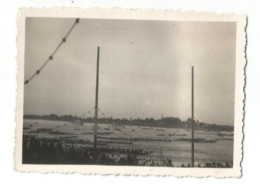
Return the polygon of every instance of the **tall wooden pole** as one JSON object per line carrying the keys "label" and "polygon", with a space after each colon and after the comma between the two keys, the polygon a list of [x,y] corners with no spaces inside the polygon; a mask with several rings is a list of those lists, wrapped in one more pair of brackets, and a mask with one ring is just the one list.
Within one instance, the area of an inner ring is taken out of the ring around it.
{"label": "tall wooden pole", "polygon": [[192,82],[191,81],[192,85],[191,88],[192,88],[191,92],[192,90],[192,94],[191,101],[192,101],[191,110],[192,114],[191,112],[192,118],[191,126],[192,132],[191,134],[192,138],[192,142],[191,140],[192,144],[191,151],[192,149],[191,158],[191,167],[194,167],[194,68],[192,65],[192,80],[191,78]]}
{"label": "tall wooden pole", "polygon": [[96,76],[96,87],[95,102],[95,119],[94,134],[94,149],[96,149],[97,139],[97,130],[98,114],[98,97],[99,81],[99,57],[100,49],[98,46],[97,51],[97,61]]}

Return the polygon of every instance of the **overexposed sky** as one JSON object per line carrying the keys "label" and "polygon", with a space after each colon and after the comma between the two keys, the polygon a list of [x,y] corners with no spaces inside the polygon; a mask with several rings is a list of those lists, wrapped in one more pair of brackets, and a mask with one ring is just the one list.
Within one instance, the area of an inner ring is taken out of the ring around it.
{"label": "overexposed sky", "polygon": [[[50,62],[39,75],[34,78],[25,88],[24,114],[46,114],[55,113],[61,115],[65,114],[80,115],[94,107],[95,99],[95,86],[97,46],[100,46],[100,65],[99,108],[108,116],[126,118],[144,118],[149,117],[160,118],[162,113],[166,116],[173,116],[185,120],[191,115],[191,66],[195,66],[195,116],[202,121],[210,123],[233,125],[234,103],[235,51],[236,23],[198,22],[154,21],[108,20],[81,19],[65,43]],[[25,79],[29,78],[42,64],[56,47],[74,22],[74,19],[46,18],[27,18],[26,23],[25,66]]]}

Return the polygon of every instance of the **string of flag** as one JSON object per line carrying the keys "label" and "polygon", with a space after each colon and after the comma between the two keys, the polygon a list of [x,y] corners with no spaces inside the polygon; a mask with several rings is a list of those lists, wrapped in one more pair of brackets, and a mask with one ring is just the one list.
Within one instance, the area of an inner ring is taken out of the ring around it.
{"label": "string of flag", "polygon": [[66,34],[62,39],[61,41],[51,54],[49,56],[47,59],[37,71],[36,69],[36,72],[24,82],[24,85],[29,84],[30,81],[36,76],[40,74],[43,69],[50,61],[54,60],[54,56],[63,44],[66,43],[67,40],[69,36],[72,31],[76,26],[79,22],[79,20],[81,19],[77,18],[74,23]]}

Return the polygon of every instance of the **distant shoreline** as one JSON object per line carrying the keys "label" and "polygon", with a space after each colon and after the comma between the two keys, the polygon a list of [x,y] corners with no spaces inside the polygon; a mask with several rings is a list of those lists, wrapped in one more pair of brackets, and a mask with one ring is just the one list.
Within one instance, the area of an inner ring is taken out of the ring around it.
{"label": "distant shoreline", "polygon": [[[140,119],[123,119],[103,118],[99,118],[99,122],[102,124],[107,124],[112,123],[121,126],[127,125],[130,126],[154,127],[169,128],[178,128],[187,129],[191,128],[191,124],[189,120],[185,121],[181,121],[179,118],[169,117],[168,117],[156,120],[152,118]],[[84,119],[69,115],[62,116],[58,116],[53,114],[49,115],[42,115],[44,116],[36,115],[24,115],[24,119],[44,120],[55,121],[64,121],[71,122],[79,120],[80,121],[84,123],[92,123],[94,122],[94,118],[88,118]],[[210,131],[225,131],[232,132],[234,131],[234,127],[229,125],[224,125],[210,124],[198,122],[196,122],[195,125],[195,129],[199,130]]]}

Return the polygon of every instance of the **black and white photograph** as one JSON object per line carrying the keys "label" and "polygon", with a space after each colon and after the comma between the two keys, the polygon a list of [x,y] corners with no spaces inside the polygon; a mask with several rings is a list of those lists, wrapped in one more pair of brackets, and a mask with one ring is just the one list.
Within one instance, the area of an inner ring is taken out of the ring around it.
{"label": "black and white photograph", "polygon": [[20,145],[21,164],[33,166],[78,165],[85,166],[133,166],[137,168],[172,168],[176,169],[187,168],[220,169],[232,169],[239,166],[241,152],[235,152],[241,145],[241,141],[235,130],[240,131],[242,124],[240,103],[242,102],[237,78],[243,65],[239,60],[238,38],[241,31],[235,18],[219,21],[186,19],[182,20],[166,19],[148,19],[96,17],[24,16],[24,23],[22,54],[23,65],[21,79],[21,99]]}

